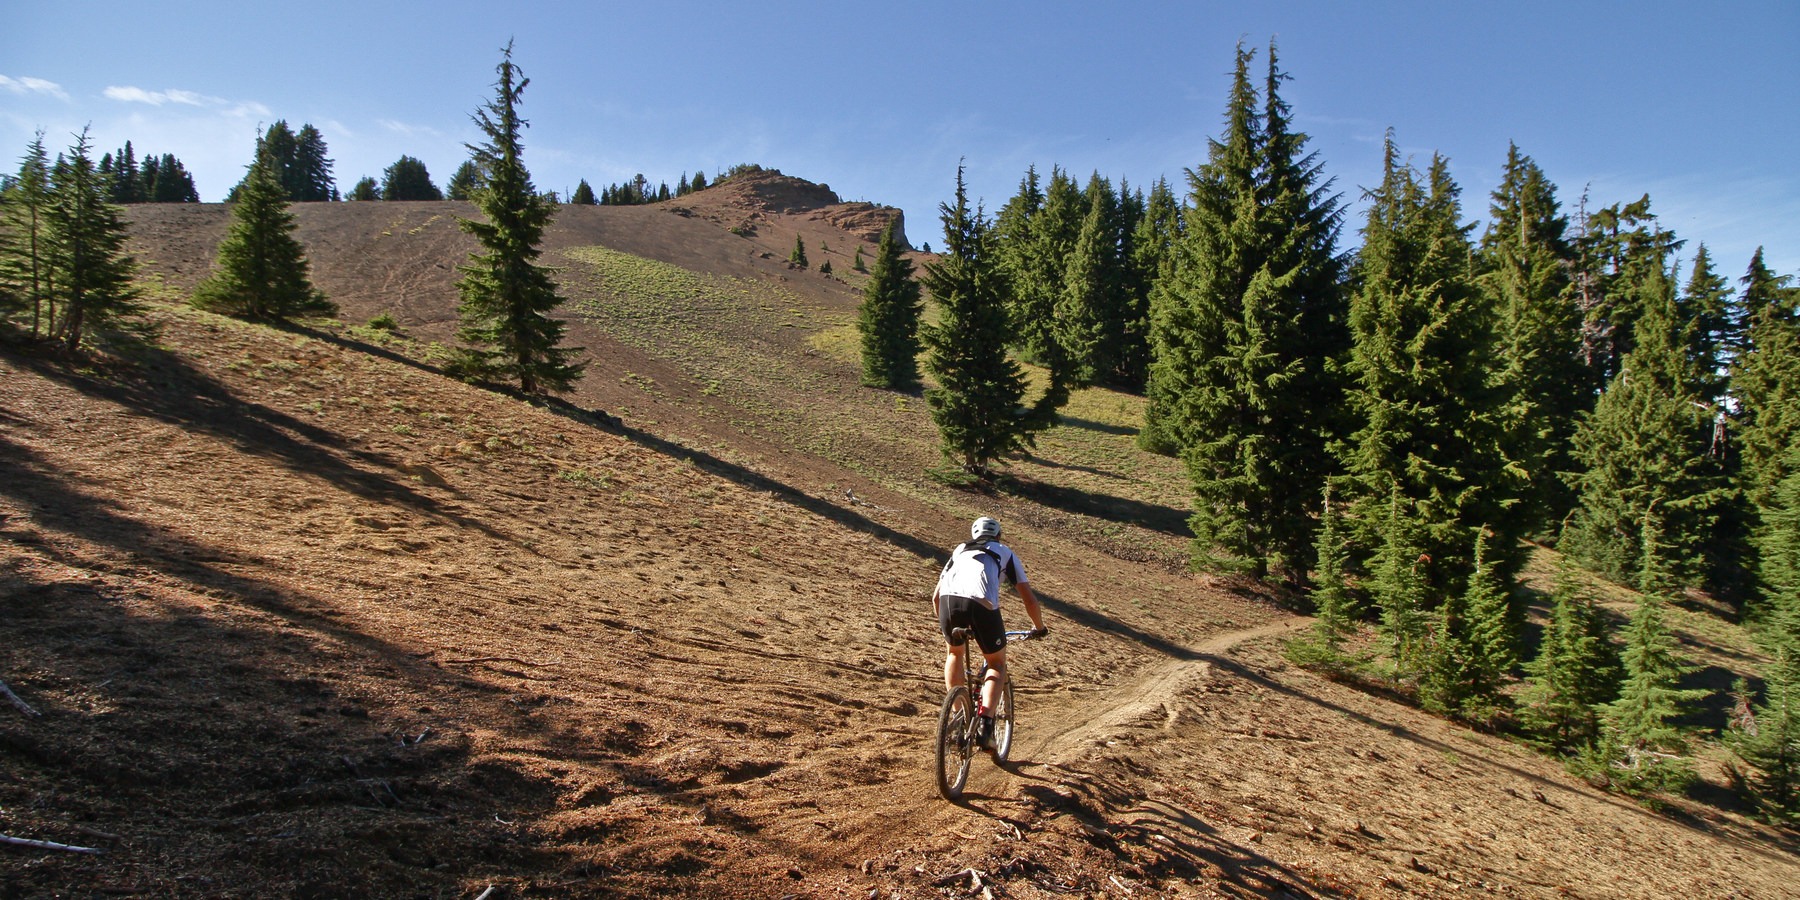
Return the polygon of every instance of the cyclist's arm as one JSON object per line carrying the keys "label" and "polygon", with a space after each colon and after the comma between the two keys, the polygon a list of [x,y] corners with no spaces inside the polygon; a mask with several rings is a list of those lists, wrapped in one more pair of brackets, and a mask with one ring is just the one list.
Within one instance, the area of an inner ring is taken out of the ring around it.
{"label": "cyclist's arm", "polygon": [[1027,613],[1034,625],[1034,629],[1041,630],[1045,627],[1043,623],[1041,605],[1037,597],[1027,582],[1020,582],[1013,586],[1023,600],[1026,608]]}

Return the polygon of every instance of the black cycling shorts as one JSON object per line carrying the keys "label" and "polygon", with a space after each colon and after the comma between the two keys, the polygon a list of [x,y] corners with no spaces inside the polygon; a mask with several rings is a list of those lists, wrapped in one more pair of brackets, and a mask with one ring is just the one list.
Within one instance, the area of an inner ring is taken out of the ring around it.
{"label": "black cycling shorts", "polygon": [[962,643],[950,637],[952,629],[959,626],[971,628],[984,655],[995,653],[1004,648],[1006,642],[1004,621],[999,611],[987,608],[981,601],[965,597],[941,596],[939,606],[940,627],[946,641],[954,646]]}

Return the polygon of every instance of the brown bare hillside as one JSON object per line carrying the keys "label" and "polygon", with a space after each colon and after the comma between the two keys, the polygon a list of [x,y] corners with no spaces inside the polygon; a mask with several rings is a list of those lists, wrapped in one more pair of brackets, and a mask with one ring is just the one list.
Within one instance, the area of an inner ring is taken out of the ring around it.
{"label": "brown bare hillside", "polygon": [[[446,380],[433,368],[454,329],[454,268],[468,249],[452,204],[339,203],[295,207],[319,285],[345,307],[342,322],[284,331],[153,303],[157,336],[76,362],[0,349],[0,677],[35,714],[0,703],[0,834],[105,851],[0,845],[0,896],[569,897],[1013,897],[1240,896],[1787,897],[1800,877],[1791,837],[1747,821],[1724,796],[1674,800],[1660,813],[1596,792],[1532,752],[1288,667],[1277,642],[1303,625],[1257,587],[1184,574],[1180,467],[1130,449],[1132,398],[1086,393],[995,496],[955,492],[928,478],[936,443],[921,399],[858,388],[848,329],[859,287],[849,262],[858,238],[831,225],[831,207],[769,211],[748,237],[693,207],[563,208],[545,250],[569,299],[570,343],[587,346],[593,366],[569,402],[536,406]],[[982,510],[1000,515],[1049,608],[1050,639],[1016,648],[1021,736],[1006,770],[979,761],[964,805],[938,799],[929,766],[942,652],[926,599],[941,554]],[[202,275],[227,221],[223,207],[136,207],[134,249],[175,300]],[[1692,628],[1721,666],[1754,666],[1736,632]],[[831,257],[841,281],[785,267],[795,234]],[[358,325],[383,311],[400,321],[398,335]]]}

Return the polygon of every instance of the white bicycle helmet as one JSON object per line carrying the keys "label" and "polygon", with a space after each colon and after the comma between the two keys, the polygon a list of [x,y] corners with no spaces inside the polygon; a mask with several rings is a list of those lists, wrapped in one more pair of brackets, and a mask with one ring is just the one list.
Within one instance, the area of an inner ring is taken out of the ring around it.
{"label": "white bicycle helmet", "polygon": [[996,519],[986,516],[978,517],[972,524],[970,533],[972,541],[997,540],[1001,535],[1001,525]]}

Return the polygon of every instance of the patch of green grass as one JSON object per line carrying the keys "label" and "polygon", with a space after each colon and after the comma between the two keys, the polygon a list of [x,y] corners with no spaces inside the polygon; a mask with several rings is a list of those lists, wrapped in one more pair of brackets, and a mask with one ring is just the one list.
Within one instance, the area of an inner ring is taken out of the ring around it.
{"label": "patch of green grass", "polygon": [[557,477],[563,481],[595,489],[605,489],[609,484],[609,478],[603,474],[597,474],[584,467],[559,470]]}
{"label": "patch of green grass", "polygon": [[827,326],[810,335],[807,340],[808,346],[830,358],[854,365],[861,365],[862,339],[859,330],[852,323]]}

